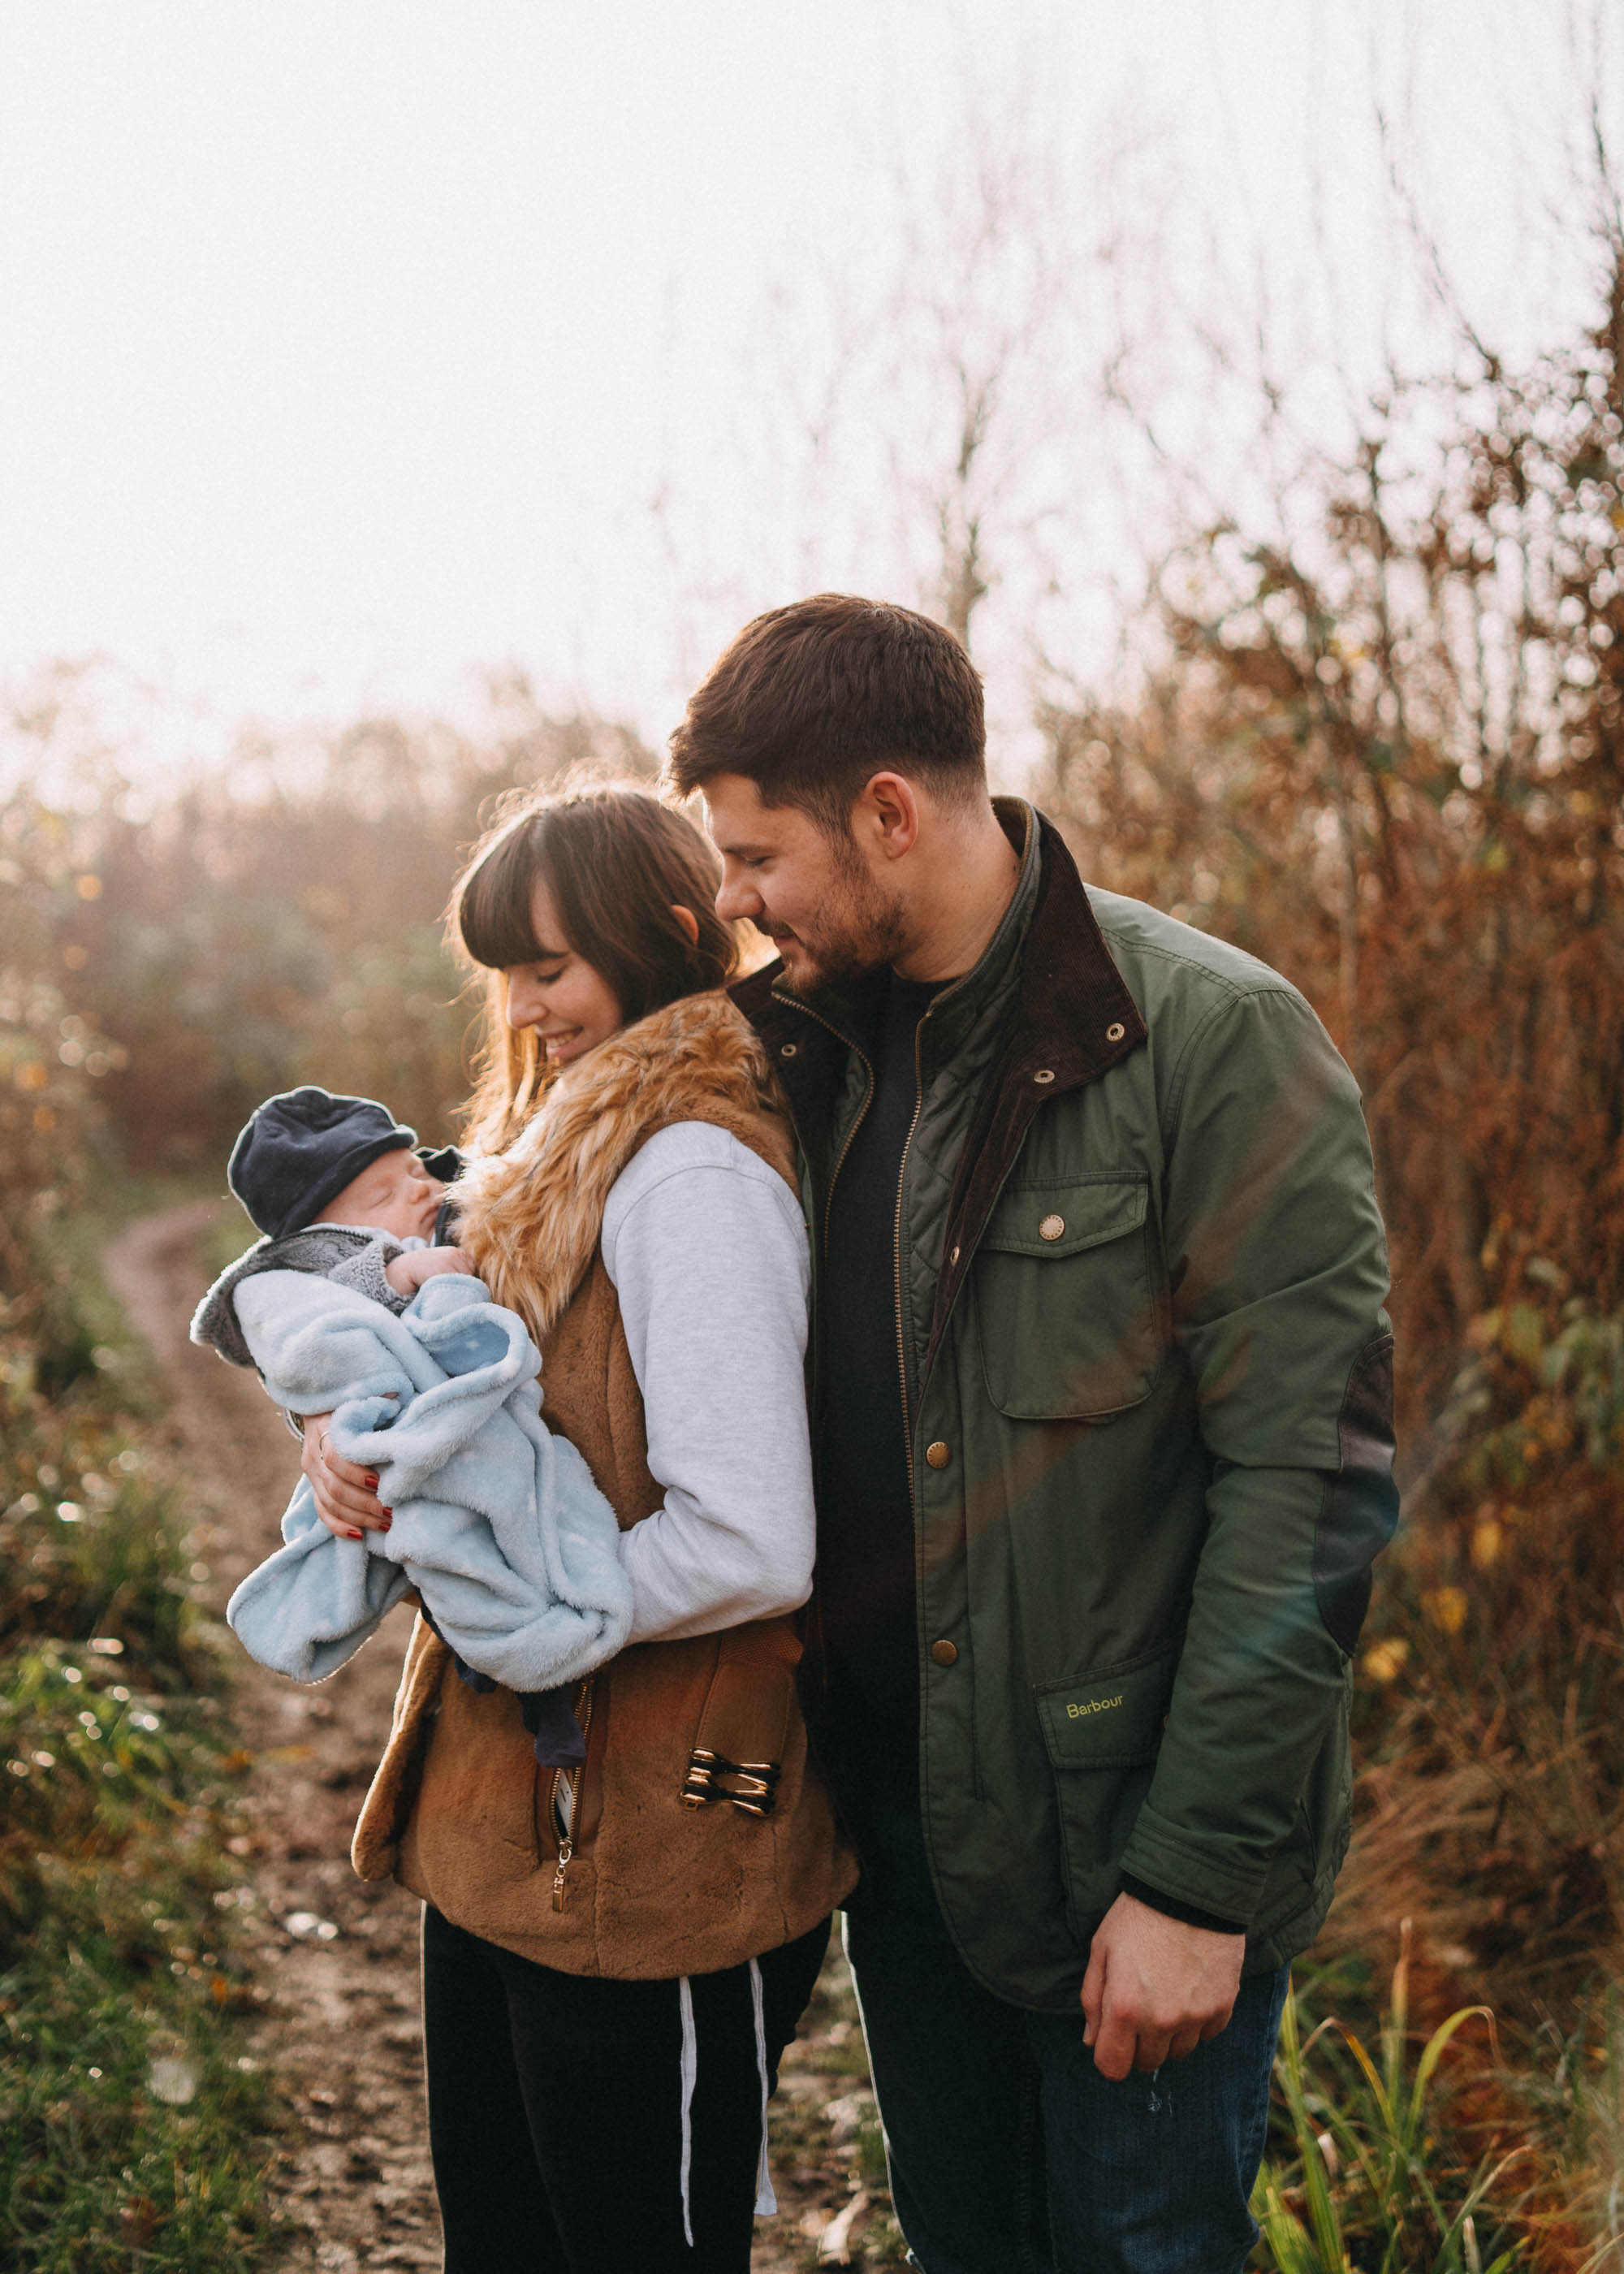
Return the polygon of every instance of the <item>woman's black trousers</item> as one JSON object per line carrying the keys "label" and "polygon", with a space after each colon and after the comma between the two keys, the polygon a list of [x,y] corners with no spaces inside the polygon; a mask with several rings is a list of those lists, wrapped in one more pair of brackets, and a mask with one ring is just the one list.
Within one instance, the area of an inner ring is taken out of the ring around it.
{"label": "woman's black trousers", "polygon": [[827,1944],[829,1923],[751,1963],[680,1981],[618,1981],[564,1974],[515,1955],[457,1928],[429,1907],[424,1928],[424,2002],[431,2149],[446,2238],[447,2274],[748,2274],[763,2139],[763,2095],[776,2084],[778,2063],[812,1992]]}

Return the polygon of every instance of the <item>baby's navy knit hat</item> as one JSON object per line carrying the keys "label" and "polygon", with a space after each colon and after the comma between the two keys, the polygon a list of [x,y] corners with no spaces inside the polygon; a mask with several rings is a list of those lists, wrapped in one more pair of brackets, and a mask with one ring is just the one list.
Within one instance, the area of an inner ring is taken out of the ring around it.
{"label": "baby's navy knit hat", "polygon": [[258,1108],[236,1141],[228,1166],[228,1184],[259,1231],[278,1239],[308,1225],[355,1177],[386,1152],[415,1146],[416,1131],[396,1122],[382,1105],[367,1098],[333,1095],[319,1086],[306,1086],[271,1097]]}

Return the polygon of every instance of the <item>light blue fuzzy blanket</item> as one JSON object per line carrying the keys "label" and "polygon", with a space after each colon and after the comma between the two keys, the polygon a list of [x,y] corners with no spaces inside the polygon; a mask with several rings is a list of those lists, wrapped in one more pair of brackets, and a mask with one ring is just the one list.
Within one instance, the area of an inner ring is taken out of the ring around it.
{"label": "light blue fuzzy blanket", "polygon": [[227,1618],[253,1658],[298,1682],[319,1682],[344,1664],[400,1598],[417,1588],[445,1640],[471,1668],[520,1693],[549,1690],[577,1678],[620,1649],[630,1625],[631,1599],[615,1517],[578,1451],[540,1421],[539,1357],[523,1322],[472,1276],[447,1272],[430,1279],[400,1316],[352,1290],[308,1273],[274,1271],[245,1283],[237,1296],[240,1321],[270,1397],[295,1414],[332,1411],[331,1442],[337,1453],[377,1472],[393,1528],[357,1541],[335,1537],[319,1520],[309,1480],[303,1478],[281,1523],[284,1546],[242,1582],[229,1602]]}

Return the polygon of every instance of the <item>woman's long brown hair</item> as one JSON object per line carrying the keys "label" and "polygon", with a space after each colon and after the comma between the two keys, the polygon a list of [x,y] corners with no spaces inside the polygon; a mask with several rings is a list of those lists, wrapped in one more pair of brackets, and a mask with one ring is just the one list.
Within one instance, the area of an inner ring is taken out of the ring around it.
{"label": "woman's long brown hair", "polygon": [[[470,855],[455,886],[447,924],[454,945],[488,972],[483,1040],[465,1132],[465,1141],[481,1151],[499,1148],[523,1126],[546,1085],[545,1058],[532,1030],[515,1033],[506,1020],[506,968],[538,960],[541,952],[530,915],[536,884],[545,884],[569,945],[608,983],[627,1024],[687,994],[721,987],[739,968],[739,943],[713,907],[721,870],[713,847],[692,822],[643,791],[605,788],[571,794],[523,794],[500,812]],[[676,905],[691,911],[699,930],[695,941],[673,911]]]}

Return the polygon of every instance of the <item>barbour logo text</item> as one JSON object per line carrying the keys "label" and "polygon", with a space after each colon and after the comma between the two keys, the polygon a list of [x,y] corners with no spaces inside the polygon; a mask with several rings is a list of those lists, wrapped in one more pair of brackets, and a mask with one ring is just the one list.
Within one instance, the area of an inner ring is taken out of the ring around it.
{"label": "barbour logo text", "polygon": [[1122,1692],[1114,1697],[1081,1703],[1069,1702],[1066,1708],[1068,1718],[1081,1718],[1119,1706],[1123,1701]]}

